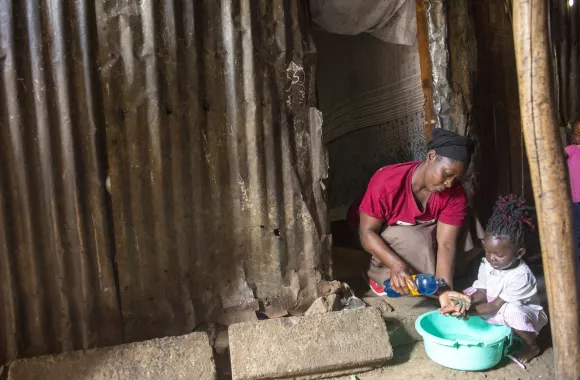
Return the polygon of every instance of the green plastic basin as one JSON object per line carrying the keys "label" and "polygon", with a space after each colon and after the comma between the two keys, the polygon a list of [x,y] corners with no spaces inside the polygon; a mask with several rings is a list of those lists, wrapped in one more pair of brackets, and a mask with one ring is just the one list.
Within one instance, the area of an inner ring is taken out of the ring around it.
{"label": "green plastic basin", "polygon": [[438,313],[438,311],[432,311],[422,315],[416,320],[415,327],[419,334],[423,337],[426,353],[432,360],[443,366],[454,369],[469,371],[479,371],[491,368],[499,363],[511,338],[511,329],[506,326],[489,324],[479,317],[472,317],[466,321],[451,317],[447,317]]}

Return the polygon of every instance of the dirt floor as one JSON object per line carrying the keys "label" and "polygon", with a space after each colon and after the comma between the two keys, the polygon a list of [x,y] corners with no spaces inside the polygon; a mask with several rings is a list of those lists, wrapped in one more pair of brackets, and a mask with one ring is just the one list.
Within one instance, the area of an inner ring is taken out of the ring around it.
{"label": "dirt floor", "polygon": [[[397,299],[392,299],[385,297],[380,297],[392,307],[392,311],[386,314],[386,320],[394,353],[394,357],[386,367],[370,372],[357,375],[360,380],[387,380],[429,378],[433,380],[448,379],[550,379],[554,378],[553,355],[549,325],[540,334],[538,341],[543,351],[541,355],[528,364],[526,371],[506,358],[499,365],[491,370],[483,372],[469,372],[447,369],[434,362],[426,355],[423,345],[414,329],[414,321],[420,315],[437,307],[437,301],[427,299],[423,297],[404,297]],[[364,270],[369,256],[365,253],[354,249],[334,248],[334,277],[350,284],[360,298],[364,298],[368,303],[368,297],[373,295],[361,279],[360,273]],[[456,287],[462,288],[470,285],[477,272],[473,267],[464,278],[457,279]],[[545,287],[542,274],[536,272],[542,304],[546,307]],[[350,376],[337,378],[337,380],[351,380]]]}
{"label": "dirt floor", "polygon": [[[541,356],[533,360],[525,370],[508,360],[504,360],[494,369],[483,372],[472,372],[458,371],[445,368],[430,360],[424,350],[422,342],[396,347],[394,351],[394,357],[389,363],[387,367],[370,372],[357,375],[360,380],[398,380],[421,379],[439,380],[448,379],[489,379],[498,380],[550,379],[554,379],[553,366],[553,350],[549,348],[543,352]],[[351,380],[350,376],[335,379],[338,380]]]}
{"label": "dirt floor", "polygon": [[[553,354],[549,325],[540,334],[538,341],[543,351],[541,355],[528,364],[526,371],[506,358],[493,369],[483,372],[469,372],[447,369],[432,361],[426,354],[420,337],[415,330],[414,325],[416,318],[423,313],[434,310],[438,307],[438,300],[421,297],[403,297],[396,299],[375,296],[362,279],[361,275],[368,262],[368,254],[358,250],[342,248],[333,248],[334,269],[333,278],[349,284],[357,296],[367,303],[379,308],[383,314],[389,332],[390,342],[393,347],[394,356],[385,367],[370,372],[358,374],[359,380],[393,380],[428,379],[432,380],[453,379],[507,379],[512,380],[523,379],[554,379]],[[228,350],[227,331],[223,330],[217,334],[216,345],[216,363],[219,379],[231,379],[231,373]],[[477,273],[476,266],[463,278],[456,279],[456,288],[469,287]],[[545,288],[542,273],[537,273],[541,299],[546,309]],[[335,380],[351,380],[351,376],[335,378]]]}

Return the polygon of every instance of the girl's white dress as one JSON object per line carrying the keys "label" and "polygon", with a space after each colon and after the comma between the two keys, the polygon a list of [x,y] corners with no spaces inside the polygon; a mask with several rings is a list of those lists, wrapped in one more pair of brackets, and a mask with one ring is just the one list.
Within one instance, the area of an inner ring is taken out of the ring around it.
{"label": "girl's white dress", "polygon": [[488,303],[499,297],[506,302],[495,315],[482,316],[488,323],[497,324],[503,324],[517,330],[537,333],[548,323],[547,315],[541,306],[537,292],[537,280],[526,263],[522,259],[516,268],[505,270],[495,270],[484,257],[479,269],[478,279],[474,283],[472,287],[465,290],[464,294],[471,295],[479,289],[486,289]]}

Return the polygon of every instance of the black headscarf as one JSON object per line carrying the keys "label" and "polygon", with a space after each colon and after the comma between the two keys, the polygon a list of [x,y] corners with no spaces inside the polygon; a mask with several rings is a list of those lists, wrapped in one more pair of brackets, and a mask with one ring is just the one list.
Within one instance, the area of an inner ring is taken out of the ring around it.
{"label": "black headscarf", "polygon": [[438,155],[462,162],[468,164],[470,161],[475,146],[474,142],[467,137],[461,136],[453,132],[439,128],[435,128],[433,131],[433,136],[428,145],[428,150],[434,150]]}

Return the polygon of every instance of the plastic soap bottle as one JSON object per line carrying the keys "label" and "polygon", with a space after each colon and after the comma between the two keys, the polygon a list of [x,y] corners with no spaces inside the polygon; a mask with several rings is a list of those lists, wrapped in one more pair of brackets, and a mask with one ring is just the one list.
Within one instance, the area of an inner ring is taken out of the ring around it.
{"label": "plastic soap bottle", "polygon": [[[445,286],[445,282],[442,278],[438,278],[431,274],[419,274],[417,275],[412,275],[412,280],[416,283],[418,291],[414,291],[411,287],[409,287],[410,295],[414,296],[427,295],[431,295],[436,294],[437,290]],[[391,288],[390,279],[386,279],[388,280],[384,281],[385,291],[388,297],[395,298],[401,297],[401,294],[397,293]]]}

